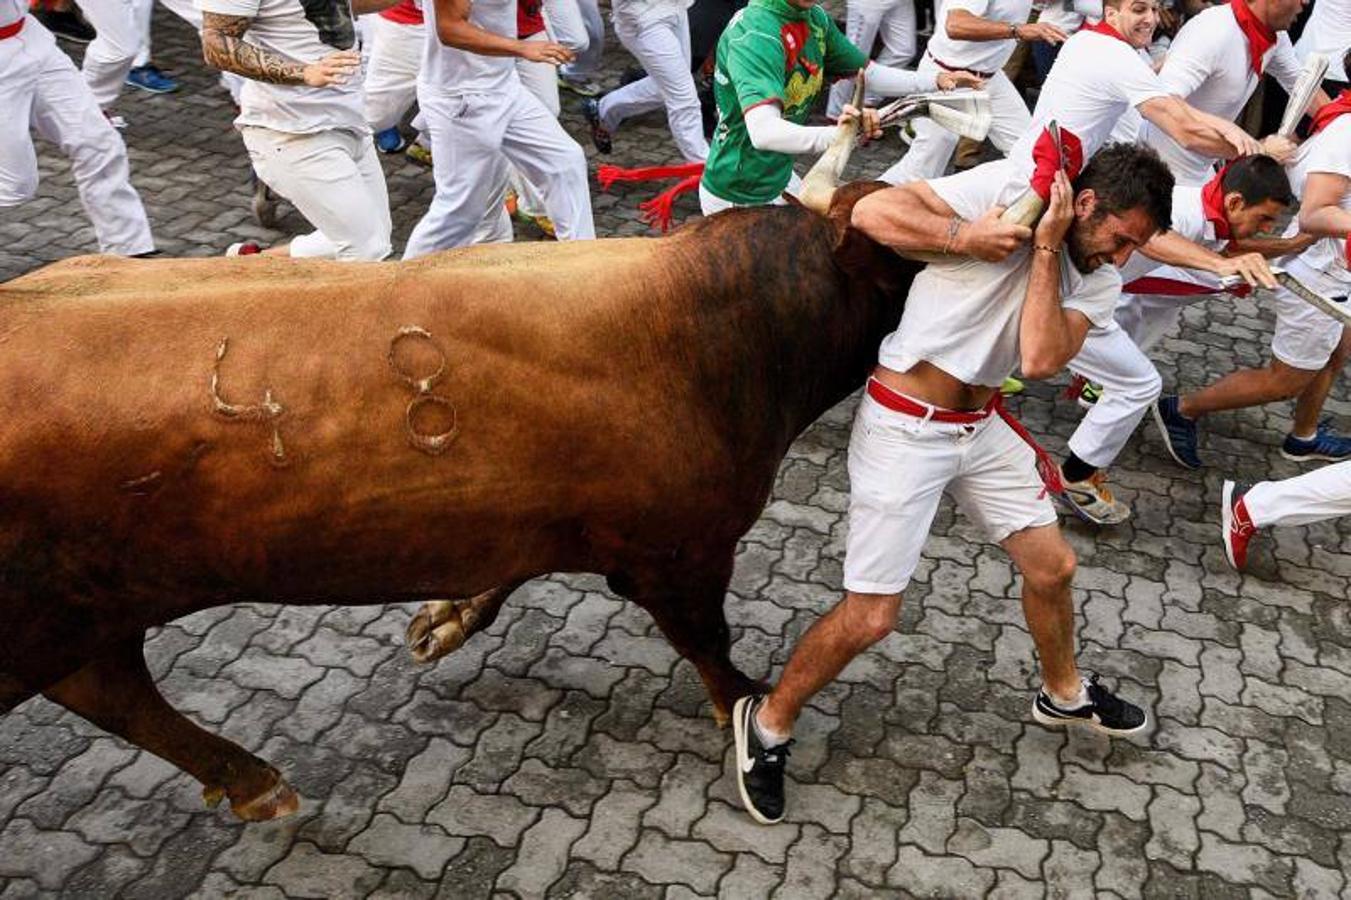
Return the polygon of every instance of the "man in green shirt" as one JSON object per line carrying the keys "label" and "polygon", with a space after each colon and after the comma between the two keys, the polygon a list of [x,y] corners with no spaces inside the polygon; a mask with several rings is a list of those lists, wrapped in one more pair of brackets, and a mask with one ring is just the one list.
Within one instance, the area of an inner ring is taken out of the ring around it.
{"label": "man in green shirt", "polygon": [[823,153],[837,134],[834,127],[808,127],[804,125],[820,93],[829,81],[865,70],[870,91],[890,96],[961,87],[980,87],[980,79],[966,72],[943,72],[935,78],[870,62],[866,54],[852,44],[815,0],[752,0],[729,23],[717,45],[713,90],[720,114],[700,186],[701,207],[706,215],[730,207],[777,203],[783,191],[796,185],[791,155]]}

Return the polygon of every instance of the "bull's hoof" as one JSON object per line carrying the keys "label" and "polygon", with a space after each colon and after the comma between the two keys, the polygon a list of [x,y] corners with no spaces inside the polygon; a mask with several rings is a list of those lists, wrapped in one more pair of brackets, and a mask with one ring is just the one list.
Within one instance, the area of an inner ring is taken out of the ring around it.
{"label": "bull's hoof", "polygon": [[731,720],[731,711],[737,700],[744,696],[751,695],[764,695],[770,693],[772,687],[768,682],[761,680],[754,680],[738,673],[739,677],[735,686],[728,694],[728,699],[723,703],[714,698],[713,707],[713,714],[716,725],[720,728],[726,728]]}
{"label": "bull's hoof", "polygon": [[300,804],[299,795],[278,775],[273,785],[255,797],[237,802],[231,799],[231,810],[239,818],[245,821],[265,821],[285,817],[297,811]]}
{"label": "bull's hoof", "polygon": [[466,636],[454,601],[429,601],[422,606],[410,622],[406,631],[406,639],[410,653],[416,662],[429,663],[452,652],[464,643]]}

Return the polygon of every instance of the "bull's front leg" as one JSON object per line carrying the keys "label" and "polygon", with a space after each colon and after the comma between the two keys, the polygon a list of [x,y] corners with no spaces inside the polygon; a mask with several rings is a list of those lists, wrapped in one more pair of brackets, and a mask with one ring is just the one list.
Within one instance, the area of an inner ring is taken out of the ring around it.
{"label": "bull's front leg", "polygon": [[409,624],[405,634],[409,651],[417,662],[427,663],[447,655],[460,647],[470,636],[491,626],[510,594],[523,583],[518,581],[485,591],[467,599],[429,601],[422,606]]}
{"label": "bull's front leg", "polygon": [[[713,703],[715,720],[720,727],[728,724],[735,700],[750,693],[766,693],[769,688],[764,682],[752,679],[735,667],[730,658],[730,632],[723,606],[731,574],[731,550],[724,564],[694,572],[664,570],[634,575],[629,599],[643,607],[653,618],[677,652],[694,663]],[[722,554],[713,557],[721,561]]]}
{"label": "bull's front leg", "polygon": [[42,692],[46,697],[107,730],[183,769],[202,783],[205,800],[213,806],[223,796],[228,797],[233,812],[244,820],[267,820],[287,815],[299,809],[299,798],[276,769],[229,741],[201,729],[168,704],[154,684],[144,660],[143,639],[139,637],[116,647],[113,651]]}

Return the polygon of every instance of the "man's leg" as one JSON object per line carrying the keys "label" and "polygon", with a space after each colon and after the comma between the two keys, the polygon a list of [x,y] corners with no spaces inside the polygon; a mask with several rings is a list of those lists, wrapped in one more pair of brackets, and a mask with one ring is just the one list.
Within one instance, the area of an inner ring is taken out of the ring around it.
{"label": "man's leg", "polygon": [[[846,25],[845,32],[848,39],[866,55],[870,55],[882,21],[886,13],[886,5],[875,0],[848,0],[846,11]],[[852,78],[838,80],[831,86],[827,106],[827,116],[838,117],[844,104],[850,101],[854,87],[854,82]]]}
{"label": "man's leg", "polygon": [[397,23],[376,15],[371,23],[373,40],[363,88],[365,100],[364,114],[368,124],[377,133],[398,125],[416,98],[416,84],[425,32],[425,26]]}
{"label": "man's leg", "polygon": [[1055,700],[1070,706],[1079,698],[1081,679],[1074,657],[1074,620],[1071,590],[1076,564],[1075,556],[1056,523],[1020,530],[1000,542],[1023,577],[1022,604],[1027,625],[1037,649],[1045,685]]}
{"label": "man's leg", "polygon": [[1016,87],[1004,71],[1000,71],[987,81],[985,90],[990,94],[992,119],[988,139],[1002,153],[1006,154],[1031,126],[1031,115],[1024,100]]}
{"label": "man's leg", "polygon": [[573,62],[559,68],[559,75],[565,82],[584,84],[599,75],[603,55],[605,27],[597,0],[577,0],[577,6],[584,22],[588,40],[586,48],[578,54]]}
{"label": "man's leg", "polygon": [[88,46],[82,65],[82,74],[100,107],[106,107],[116,100],[140,47],[140,37],[135,8],[131,0],[79,0],[78,5],[98,35]]}
{"label": "man's leg", "polygon": [[0,120],[10,124],[0,130],[0,208],[15,206],[33,197],[39,185],[39,173],[35,151],[28,126],[35,97],[37,74],[50,43],[52,52],[60,53],[53,39],[34,18],[28,17],[19,35],[9,39],[17,51],[0,59]]}
{"label": "man's leg", "polygon": [[130,181],[127,151],[121,137],[104,116],[83,78],[68,57],[53,45],[43,60],[42,69],[36,80],[32,120],[40,134],[57,144],[70,159],[83,206],[93,225],[101,252],[122,255],[147,254],[155,248],[144,206]]}
{"label": "man's leg", "polygon": [[1289,479],[1259,483],[1248,489],[1243,499],[1254,527],[1289,526],[1307,524],[1332,518],[1351,515],[1351,461],[1326,466]]}
{"label": "man's leg", "polygon": [[[556,119],[561,110],[556,66],[548,64],[532,62],[522,59],[516,59],[516,69],[523,87],[541,102]],[[548,220],[542,193],[513,167],[510,173],[510,185],[517,195],[517,212],[533,218],[538,226],[543,227],[541,220]],[[546,41],[550,39],[546,32],[540,32],[526,40]]]}
{"label": "man's leg", "polygon": [[[518,87],[514,97],[503,98],[507,105],[506,126],[501,141],[502,153],[543,193],[545,205],[560,240],[595,238],[595,232],[590,199],[586,158],[581,148],[539,101]],[[439,138],[433,137],[434,153]]]}
{"label": "man's leg", "polygon": [[1297,397],[1292,432],[1296,438],[1310,439],[1315,436],[1326,399],[1333,384],[1342,371],[1351,352],[1351,332],[1344,328],[1340,340],[1328,362]]}
{"label": "man's leg", "polygon": [[886,11],[879,30],[884,45],[877,57],[879,64],[900,68],[910,67],[917,51],[916,9],[914,0],[895,0]]}
{"label": "man's leg", "polygon": [[[902,158],[880,176],[880,180],[895,185],[917,180],[942,176],[958,144],[958,136],[925,117],[912,120],[915,137],[908,150]],[[917,68],[919,72],[935,75],[941,70],[926,54]]]}

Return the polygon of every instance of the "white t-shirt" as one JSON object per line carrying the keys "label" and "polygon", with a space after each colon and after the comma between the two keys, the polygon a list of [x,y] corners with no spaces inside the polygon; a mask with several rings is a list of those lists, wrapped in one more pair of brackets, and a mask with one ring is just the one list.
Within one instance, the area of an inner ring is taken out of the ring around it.
{"label": "white t-shirt", "polygon": [[1015,164],[1015,179],[999,202],[1005,205],[1024,188],[1033,170],[1032,149],[1048,122],[1054,118],[1062,130],[1067,130],[1080,139],[1086,161],[1107,142],[1117,124],[1135,108],[1151,99],[1169,94],[1157,75],[1137,50],[1122,40],[1092,31],[1079,31],[1064,44],[1044,83],[1032,117],[1032,124],[1010,151],[1008,158]]}
{"label": "white t-shirt", "polygon": [[[1032,249],[1026,245],[996,264],[962,257],[928,264],[914,279],[899,327],[882,341],[878,361],[888,368],[902,372],[925,360],[967,384],[997,386],[1020,365],[1019,324],[1031,270]],[[1062,307],[1080,311],[1097,327],[1110,325],[1121,288],[1119,273],[1111,265],[1082,276],[1063,252],[1059,257],[1062,271]],[[931,188],[964,219],[973,220],[995,205],[1001,183],[1007,182],[1009,162],[1001,159],[955,175],[928,181]]]}
{"label": "white t-shirt", "polygon": [[[424,6],[426,25],[422,63],[418,78],[420,90],[428,88],[449,95],[498,93],[518,83],[515,58],[508,56],[489,56],[467,52],[442,44],[437,33],[435,3],[427,2]],[[517,31],[516,0],[473,0],[468,21],[480,28],[504,37],[515,38]]]}
{"label": "white t-shirt", "polygon": [[643,23],[657,21],[670,14],[686,10],[693,4],[693,0],[612,0],[612,17]]}
{"label": "white t-shirt", "polygon": [[[1172,231],[1179,236],[1216,252],[1220,251],[1230,241],[1217,237],[1215,225],[1206,217],[1202,200],[1202,186],[1175,186],[1172,196]],[[1128,283],[1159,268],[1162,264],[1138,251],[1133,254],[1119,272],[1123,283]]]}
{"label": "white t-shirt", "polygon": [[[348,0],[315,0],[303,6],[299,0],[196,0],[201,12],[244,17],[252,20],[242,40],[271,52],[309,65],[338,50],[355,49],[356,43],[353,14]],[[240,114],[235,121],[236,126],[259,126],[286,133],[305,134],[342,128],[368,135],[369,128],[364,118],[362,80],[359,73],[345,84],[322,87],[271,84],[247,78],[239,96]]]}
{"label": "white t-shirt", "polygon": [[[1240,28],[1231,6],[1227,4],[1204,10],[1184,24],[1173,41],[1159,76],[1168,91],[1181,97],[1196,108],[1231,122],[1236,120],[1261,79],[1251,71],[1247,39]],[[1185,149],[1157,127],[1147,124],[1141,130],[1140,139],[1156,149],[1181,184],[1204,184],[1214,173],[1214,159]],[[1280,32],[1275,45],[1264,54],[1264,72],[1269,72],[1289,92],[1298,76],[1301,66],[1286,33]]]}
{"label": "white t-shirt", "polygon": [[1075,33],[1084,23],[1086,19],[1096,21],[1101,20],[1103,16],[1103,0],[1050,0],[1038,18],[1039,23],[1049,24],[1059,28],[1068,35]]}
{"label": "white t-shirt", "polygon": [[27,4],[16,0],[0,0],[0,27],[8,26],[24,18],[28,13]]}
{"label": "white t-shirt", "polygon": [[[1308,176],[1315,173],[1328,173],[1351,177],[1351,114],[1343,114],[1303,144],[1287,168],[1287,173],[1296,196],[1302,196]],[[1346,238],[1324,238],[1309,247],[1299,257],[1310,268],[1326,276],[1321,284],[1310,287],[1337,295],[1345,294],[1351,285],[1351,275],[1346,266]],[[1351,189],[1341,197],[1340,207],[1351,212]],[[1293,222],[1287,236],[1297,230],[1297,222]]]}
{"label": "white t-shirt", "polygon": [[1327,55],[1330,63],[1326,78],[1347,82],[1348,76],[1341,63],[1346,50],[1351,47],[1351,0],[1317,0],[1299,40],[1295,45],[1295,52],[1301,61],[1305,61],[1310,53],[1317,52]]}
{"label": "white t-shirt", "polygon": [[1016,40],[975,41],[957,40],[949,37],[946,28],[947,16],[952,10],[961,9],[983,18],[1013,24],[1027,23],[1032,7],[1032,0],[945,0],[936,16],[937,23],[928,45],[929,56],[945,65],[954,68],[991,73],[1001,70],[1016,48]]}

